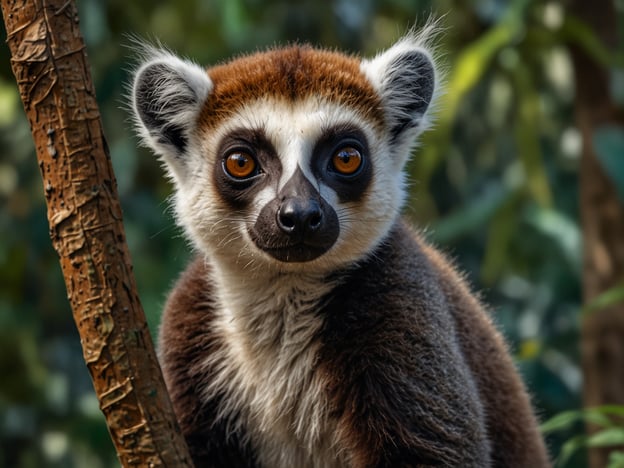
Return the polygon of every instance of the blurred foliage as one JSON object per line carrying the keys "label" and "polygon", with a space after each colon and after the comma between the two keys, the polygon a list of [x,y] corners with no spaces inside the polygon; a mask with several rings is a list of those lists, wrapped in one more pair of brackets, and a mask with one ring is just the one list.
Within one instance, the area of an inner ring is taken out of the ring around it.
{"label": "blurred foliage", "polygon": [[[448,72],[434,130],[426,134],[409,167],[412,185],[406,214],[457,260],[490,308],[507,337],[544,420],[563,411],[579,411],[581,383],[578,343],[580,309],[581,240],[578,215],[578,168],[581,140],[573,121],[574,83],[566,42],[577,42],[613,71],[613,91],[621,103],[622,61],[611,56],[581,19],[568,16],[563,1],[511,0],[426,1],[404,0],[304,0],[296,4],[280,0],[147,1],[79,0],[78,5],[105,128],[119,184],[128,239],[140,293],[153,333],[157,329],[160,311],[167,290],[189,258],[189,247],[175,226],[166,200],[171,190],[152,154],[138,147],[126,111],[125,89],[134,58],[131,36],[155,39],[201,63],[212,64],[233,55],[291,41],[304,41],[370,55],[392,43],[409,26],[431,15],[441,16],[445,31],[440,37],[439,50]],[[2,46],[0,56],[0,373],[0,467],[99,467],[118,465],[85,368],[58,262],[49,240],[44,200],[33,147],[9,65],[8,49]],[[607,128],[594,139],[604,165],[616,172],[620,194],[624,189],[621,153],[622,129]],[[552,453],[557,454],[571,433],[578,430],[584,417],[573,417],[547,434]],[[565,466],[584,466],[583,452],[574,450]]]}
{"label": "blurred foliage", "polygon": [[[566,466],[571,457],[581,448],[594,447],[624,447],[624,426],[622,422],[624,418],[624,406],[612,405],[605,405],[600,407],[585,409],[564,411],[556,415],[542,425],[542,432],[548,434],[557,431],[569,430],[577,422],[582,422],[596,426],[598,430],[590,435],[583,433],[570,438],[562,445],[556,465],[558,467]],[[607,468],[622,468],[624,464],[624,452],[615,450],[610,456]]]}

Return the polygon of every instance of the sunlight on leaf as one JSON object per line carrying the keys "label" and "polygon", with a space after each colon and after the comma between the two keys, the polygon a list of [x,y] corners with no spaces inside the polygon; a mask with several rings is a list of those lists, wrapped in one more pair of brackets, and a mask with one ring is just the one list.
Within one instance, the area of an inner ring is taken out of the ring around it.
{"label": "sunlight on leaf", "polygon": [[7,82],[0,80],[0,126],[4,126],[9,124],[14,120],[20,105],[19,96],[13,83]]}
{"label": "sunlight on leaf", "polygon": [[602,447],[615,446],[624,444],[624,428],[613,427],[602,430],[591,435],[587,440],[587,445],[590,447]]}
{"label": "sunlight on leaf", "polygon": [[445,120],[456,115],[458,104],[467,92],[471,90],[478,82],[487,69],[489,63],[499,51],[519,36],[523,30],[523,24],[521,11],[524,7],[524,2],[515,2],[503,21],[464,49],[459,56],[448,79],[446,99],[442,102],[440,106],[444,114],[439,117]]}
{"label": "sunlight on leaf", "polygon": [[540,119],[539,97],[532,81],[531,74],[527,67],[520,62],[515,69],[514,78],[519,108],[516,114],[515,133],[519,156],[523,164],[527,179],[527,187],[533,199],[544,208],[552,205],[552,197],[539,143]]}

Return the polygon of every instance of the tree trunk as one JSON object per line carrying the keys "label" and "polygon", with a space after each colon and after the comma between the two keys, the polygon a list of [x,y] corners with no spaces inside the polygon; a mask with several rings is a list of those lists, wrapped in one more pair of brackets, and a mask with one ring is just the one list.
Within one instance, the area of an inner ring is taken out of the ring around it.
{"label": "tree trunk", "polygon": [[156,357],[144,314],[138,298],[123,227],[121,210],[107,146],[104,138],[75,5],[72,0],[2,0],[1,4],[12,58],[12,66],[31,128],[43,181],[52,241],[58,253],[74,318],[79,331],[84,357],[122,466],[161,466],[180,467],[192,465],[183,437],[179,430]]}
{"label": "tree trunk", "polygon": [[[580,205],[584,244],[583,292],[585,304],[589,303],[602,293],[619,285],[624,277],[624,209],[612,179],[604,170],[597,157],[592,143],[595,130],[606,124],[620,124],[624,122],[622,110],[617,108],[610,93],[609,71],[578,46],[571,45],[571,49],[576,83],[576,120],[583,137],[583,144],[580,168]],[[584,407],[592,407],[605,404],[624,404],[624,304],[620,303],[592,313],[583,318],[581,332],[581,352],[584,377]],[[584,0],[572,0],[574,14],[588,24],[602,43],[614,51],[617,43],[617,16],[613,0],[598,0],[591,2]],[[591,449],[589,455],[590,467],[606,467],[610,449]]]}

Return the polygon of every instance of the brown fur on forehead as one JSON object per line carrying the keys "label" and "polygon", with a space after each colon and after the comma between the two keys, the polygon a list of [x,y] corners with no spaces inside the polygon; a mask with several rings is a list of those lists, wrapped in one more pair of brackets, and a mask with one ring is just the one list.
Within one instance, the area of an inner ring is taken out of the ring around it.
{"label": "brown fur on forehead", "polygon": [[217,123],[230,116],[245,103],[264,97],[274,97],[293,102],[313,96],[335,103],[342,104],[357,110],[370,119],[373,124],[383,126],[383,118],[381,100],[372,86],[360,70],[360,59],[335,52],[315,49],[309,46],[293,46],[288,48],[271,50],[243,57],[228,63],[208,69],[208,73],[215,86],[203,108],[200,118],[200,126],[214,127]]}

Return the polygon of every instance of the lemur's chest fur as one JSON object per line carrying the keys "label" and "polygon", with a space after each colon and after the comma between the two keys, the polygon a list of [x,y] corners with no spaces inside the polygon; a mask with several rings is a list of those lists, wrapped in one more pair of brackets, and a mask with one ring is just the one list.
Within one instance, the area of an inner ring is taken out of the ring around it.
{"label": "lemur's chest fur", "polygon": [[209,401],[219,397],[217,418],[221,419],[235,431],[249,435],[249,444],[254,447],[262,466],[330,467],[340,459],[330,437],[335,430],[335,419],[330,418],[324,378],[317,365],[323,324],[322,307],[324,298],[333,285],[323,278],[277,274],[273,277],[261,276],[248,281],[224,284],[218,280],[216,307],[213,325],[215,333],[221,337],[223,345],[218,352],[205,357],[202,365],[210,379],[202,390],[202,397]]}

